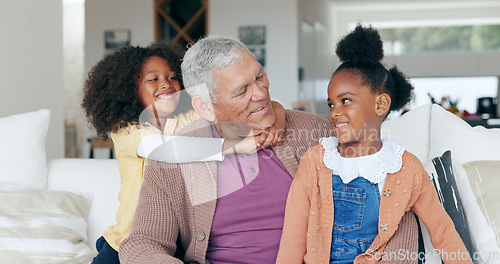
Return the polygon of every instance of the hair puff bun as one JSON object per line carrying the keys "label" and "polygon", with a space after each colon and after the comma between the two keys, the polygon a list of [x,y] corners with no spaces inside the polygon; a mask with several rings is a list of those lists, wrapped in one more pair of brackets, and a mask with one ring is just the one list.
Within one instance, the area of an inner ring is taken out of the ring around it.
{"label": "hair puff bun", "polygon": [[350,61],[354,65],[371,65],[379,62],[384,58],[383,43],[377,30],[371,27],[363,27],[362,25],[358,24],[354,30],[339,41],[336,48],[336,53],[342,62]]}

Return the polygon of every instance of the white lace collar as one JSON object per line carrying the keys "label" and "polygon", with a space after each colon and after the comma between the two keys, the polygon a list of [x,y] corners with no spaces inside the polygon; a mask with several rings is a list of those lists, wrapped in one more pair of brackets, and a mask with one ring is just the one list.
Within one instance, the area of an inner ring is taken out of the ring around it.
{"label": "white lace collar", "polygon": [[388,173],[394,173],[400,170],[402,166],[402,156],[405,150],[405,148],[387,139],[382,139],[382,148],[376,153],[369,155],[352,158],[345,158],[341,156],[337,148],[339,143],[336,137],[330,137],[326,138],[322,138],[319,140],[325,150],[323,159],[325,166],[331,169],[333,174],[339,175],[343,182],[346,184],[359,176],[364,178],[373,183],[379,183],[384,181]]}

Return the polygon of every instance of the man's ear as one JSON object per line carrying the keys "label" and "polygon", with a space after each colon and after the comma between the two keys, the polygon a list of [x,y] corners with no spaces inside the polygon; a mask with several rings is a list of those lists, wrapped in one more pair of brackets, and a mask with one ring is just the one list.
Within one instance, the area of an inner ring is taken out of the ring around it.
{"label": "man's ear", "polygon": [[192,98],[192,103],[193,107],[198,114],[202,117],[212,122],[215,121],[215,115],[212,104],[207,102],[199,96],[197,95]]}
{"label": "man's ear", "polygon": [[383,93],[377,96],[376,107],[375,111],[378,116],[385,116],[389,111],[391,104],[391,100],[390,96],[386,93]]}

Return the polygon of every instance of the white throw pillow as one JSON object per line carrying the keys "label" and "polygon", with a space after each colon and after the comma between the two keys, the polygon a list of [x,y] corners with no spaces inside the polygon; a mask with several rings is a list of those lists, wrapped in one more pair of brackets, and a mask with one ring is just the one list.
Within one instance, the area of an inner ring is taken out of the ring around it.
{"label": "white throw pillow", "polygon": [[[458,171],[460,177],[463,177],[470,187],[469,192],[470,201],[464,201],[464,206],[468,216],[472,215],[471,221],[472,225],[470,227],[482,260],[482,263],[495,264],[499,263],[500,257],[500,232],[499,228],[500,224],[500,188],[500,160],[487,160],[489,161],[472,161],[465,164]],[[468,209],[471,211],[469,215]]]}
{"label": "white throw pillow", "polygon": [[384,121],[382,125],[382,129],[381,133],[383,138],[388,138],[406,148],[406,150],[417,156],[422,163],[427,162],[429,149],[430,114],[430,105],[423,105],[406,113],[400,117]]}
{"label": "white throw pillow", "polygon": [[37,189],[13,189],[9,190],[0,190],[0,258],[3,263],[89,263],[96,254],[86,243],[86,219],[91,203],[90,198],[80,194],[63,191],[53,191]]}
{"label": "white throw pillow", "polygon": [[45,188],[46,184],[47,171],[46,148],[46,137],[50,120],[50,110],[43,109],[38,111],[23,113],[0,118],[0,146],[2,146],[2,151],[0,151],[0,168],[2,168],[0,175],[0,185],[8,185],[30,188]]}
{"label": "white throw pillow", "polygon": [[435,157],[440,155],[447,150],[451,150],[453,154],[453,159],[458,161],[460,165],[470,161],[479,160],[500,160],[500,129],[487,129],[481,126],[471,127],[467,122],[438,105],[433,105],[431,111],[430,142],[430,148],[429,157]]}

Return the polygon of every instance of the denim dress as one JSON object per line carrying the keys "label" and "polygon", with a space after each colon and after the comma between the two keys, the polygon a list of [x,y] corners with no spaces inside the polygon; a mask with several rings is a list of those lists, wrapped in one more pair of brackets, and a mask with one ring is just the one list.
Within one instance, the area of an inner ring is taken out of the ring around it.
{"label": "denim dress", "polygon": [[338,151],[339,141],[334,137],[320,138],[320,143],[325,149],[323,160],[326,167],[332,169],[332,179],[334,210],[334,219],[332,233],[332,240],[330,256],[330,264],[353,263],[357,256],[367,251],[378,233],[379,210],[380,204],[380,189],[383,185],[388,173],[398,172],[402,166],[402,158],[405,148],[387,139],[382,139],[382,147],[377,153],[353,158],[343,158]]}
{"label": "denim dress", "polygon": [[380,195],[378,184],[373,184],[369,181],[363,178],[359,177],[346,184],[344,184],[338,175],[333,174],[332,178],[334,209],[334,218],[330,259],[330,264],[352,264],[357,256],[365,252],[369,247],[378,233],[378,227]]}

